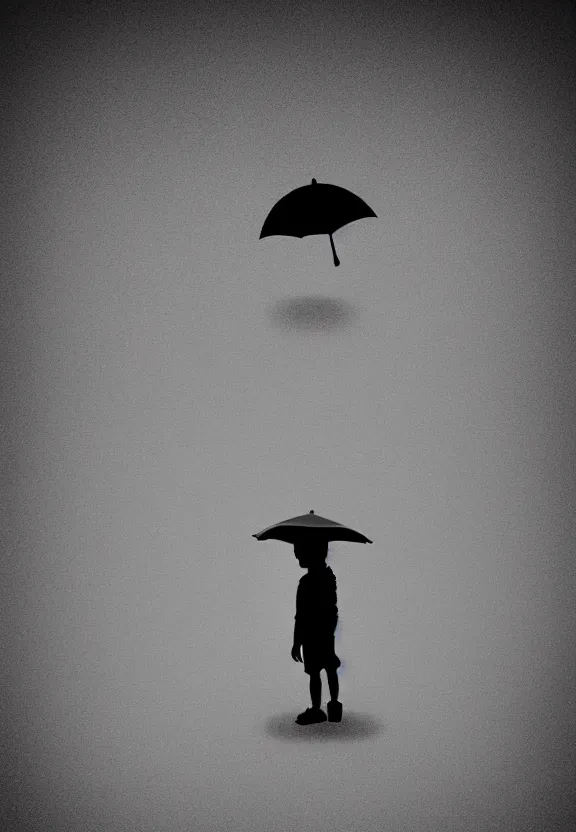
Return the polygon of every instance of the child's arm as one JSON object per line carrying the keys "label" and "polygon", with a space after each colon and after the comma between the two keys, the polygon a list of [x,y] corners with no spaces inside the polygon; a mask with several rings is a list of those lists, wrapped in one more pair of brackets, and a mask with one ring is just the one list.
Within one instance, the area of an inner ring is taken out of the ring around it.
{"label": "child's arm", "polygon": [[294,660],[302,662],[303,661],[301,655],[301,645],[294,643],[291,651],[291,655]]}
{"label": "child's arm", "polygon": [[296,608],[293,645],[291,653],[292,657],[295,661],[302,661],[301,655],[302,637],[302,613],[301,609],[302,601],[301,590],[299,585],[296,598]]}
{"label": "child's arm", "polygon": [[302,641],[298,617],[296,616],[294,631],[294,635],[293,644],[292,648],[291,653],[292,658],[296,661],[302,661],[301,655],[301,651]]}
{"label": "child's arm", "polygon": [[302,630],[297,618],[296,617],[295,623],[294,630],[294,634],[293,645],[300,645],[303,643],[302,634]]}
{"label": "child's arm", "polygon": [[295,614],[294,635],[293,644],[299,646],[303,643],[303,639],[302,616],[301,611],[297,609],[296,616]]}

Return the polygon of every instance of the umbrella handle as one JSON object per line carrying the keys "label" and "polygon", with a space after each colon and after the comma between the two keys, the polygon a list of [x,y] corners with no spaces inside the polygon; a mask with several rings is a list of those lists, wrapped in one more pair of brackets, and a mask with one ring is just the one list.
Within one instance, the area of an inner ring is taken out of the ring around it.
{"label": "umbrella handle", "polygon": [[340,262],[337,256],[332,235],[330,232],[329,236],[333,254],[334,261],[334,265],[339,267]]}

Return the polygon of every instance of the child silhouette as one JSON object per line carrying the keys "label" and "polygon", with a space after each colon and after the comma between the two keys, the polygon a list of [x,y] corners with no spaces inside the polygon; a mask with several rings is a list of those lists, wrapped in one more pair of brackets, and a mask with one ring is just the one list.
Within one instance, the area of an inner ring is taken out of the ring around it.
{"label": "child silhouette", "polygon": [[304,672],[310,676],[310,691],[312,707],[297,716],[296,722],[301,725],[327,721],[326,713],[321,710],[321,682],[320,671],[325,668],[331,698],[327,708],[329,720],[339,722],[342,716],[342,705],[338,701],[339,683],[336,669],[342,664],[335,652],[334,640],[338,617],[336,579],[331,568],[325,563],[328,551],[328,542],[310,540],[294,543],[294,552],[300,566],[308,569],[308,574],[301,577],[297,590],[294,641],[291,653],[293,659],[304,663]]}

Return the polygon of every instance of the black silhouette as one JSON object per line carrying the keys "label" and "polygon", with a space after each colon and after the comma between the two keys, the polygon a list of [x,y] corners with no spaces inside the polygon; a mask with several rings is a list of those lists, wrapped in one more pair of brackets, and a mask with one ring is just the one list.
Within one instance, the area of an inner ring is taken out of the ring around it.
{"label": "black silhouette", "polygon": [[291,654],[293,659],[304,664],[304,670],[310,677],[310,692],[312,707],[297,716],[296,723],[304,725],[327,721],[327,715],[321,708],[321,683],[320,670],[325,669],[331,698],[327,708],[329,721],[340,722],[342,715],[342,706],[338,699],[339,687],[337,668],[342,664],[335,652],[334,640],[338,617],[336,579],[332,570],[326,563],[329,540],[345,540],[353,542],[373,543],[363,535],[337,522],[318,516],[311,510],[309,514],[294,517],[274,525],[253,536],[259,540],[276,539],[293,544],[295,555],[301,567],[308,569],[308,574],[302,577],[297,590],[294,638]]}
{"label": "black silhouette", "polygon": [[321,709],[321,670],[325,668],[331,698],[328,704],[328,719],[339,722],[342,716],[342,704],[338,701],[339,685],[337,670],[341,663],[335,652],[334,640],[338,617],[336,579],[332,570],[325,562],[328,551],[328,542],[317,539],[308,542],[304,541],[294,543],[294,552],[300,566],[308,570],[308,574],[300,579],[297,592],[293,647],[291,653],[293,660],[303,662],[305,672],[310,678],[310,692],[312,707],[298,715],[296,722],[303,725],[326,721],[326,714]]}
{"label": "black silhouette", "polygon": [[302,238],[309,235],[329,234],[334,260],[334,266],[338,266],[340,262],[337,256],[332,235],[338,229],[358,219],[378,216],[361,198],[344,188],[329,184],[319,184],[312,178],[312,184],[295,189],[283,197],[273,206],[264,223],[260,238],[276,235]]}

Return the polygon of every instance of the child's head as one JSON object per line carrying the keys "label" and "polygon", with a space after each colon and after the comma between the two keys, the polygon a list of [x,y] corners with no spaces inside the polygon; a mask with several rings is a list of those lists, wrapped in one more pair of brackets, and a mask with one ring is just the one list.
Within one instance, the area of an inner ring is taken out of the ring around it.
{"label": "child's head", "polygon": [[294,552],[299,564],[302,568],[319,567],[324,565],[328,554],[328,541],[321,539],[305,539],[294,543]]}

